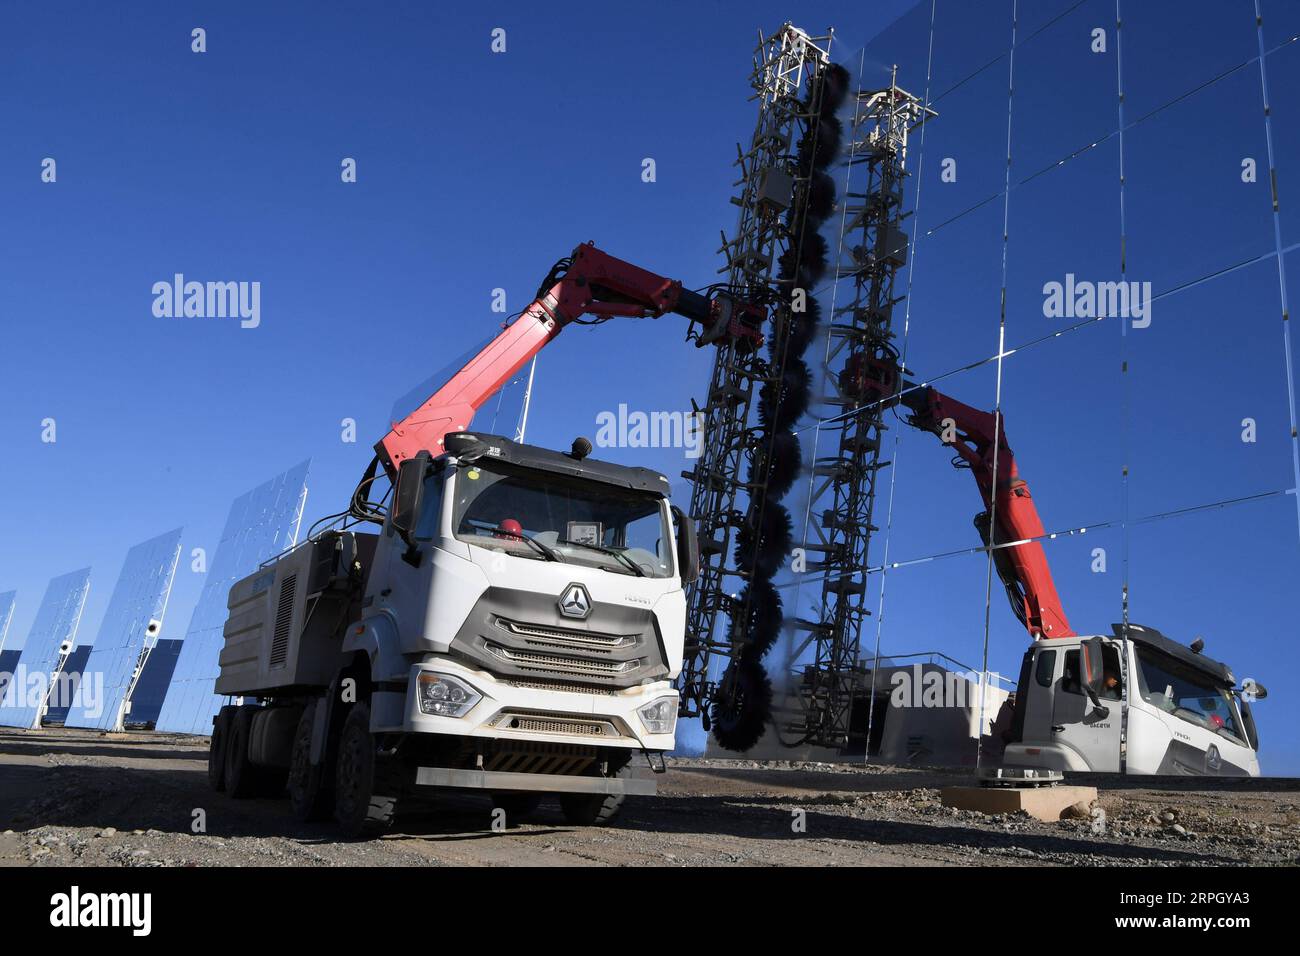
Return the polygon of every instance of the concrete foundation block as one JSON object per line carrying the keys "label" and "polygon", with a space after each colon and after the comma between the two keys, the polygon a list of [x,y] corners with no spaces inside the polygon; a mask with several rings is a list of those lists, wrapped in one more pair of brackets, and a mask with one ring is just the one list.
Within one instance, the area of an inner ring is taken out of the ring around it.
{"label": "concrete foundation block", "polygon": [[942,806],[991,814],[1003,814],[1023,811],[1040,821],[1053,822],[1059,820],[1066,809],[1077,804],[1090,804],[1098,798],[1096,787],[1056,785],[1052,786],[1029,788],[965,786],[945,787],[941,793]]}

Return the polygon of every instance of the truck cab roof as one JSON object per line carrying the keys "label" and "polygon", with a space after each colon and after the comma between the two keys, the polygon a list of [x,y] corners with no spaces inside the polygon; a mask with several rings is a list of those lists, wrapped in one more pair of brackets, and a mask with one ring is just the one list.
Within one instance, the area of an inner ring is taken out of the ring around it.
{"label": "truck cab roof", "polygon": [[561,452],[516,442],[501,436],[467,431],[447,434],[444,445],[448,454],[462,461],[485,459],[603,483],[618,487],[651,493],[666,499],[671,491],[668,479],[661,473],[641,467],[625,466],[584,457],[580,458]]}
{"label": "truck cab roof", "polygon": [[[1228,666],[1203,654],[1195,652],[1187,646],[1175,641],[1153,628],[1130,623],[1128,627],[1128,640],[1148,646],[1200,671],[1224,686],[1230,688],[1236,685],[1235,677]],[[1121,624],[1111,624],[1115,639],[1123,639],[1125,627]]]}

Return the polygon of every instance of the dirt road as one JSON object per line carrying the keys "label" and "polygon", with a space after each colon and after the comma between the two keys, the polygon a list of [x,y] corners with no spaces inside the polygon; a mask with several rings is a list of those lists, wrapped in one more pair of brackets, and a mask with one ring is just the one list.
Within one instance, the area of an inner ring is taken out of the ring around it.
{"label": "dirt road", "polygon": [[186,866],[257,865],[972,865],[1294,865],[1300,862],[1300,780],[1174,781],[1163,790],[1122,778],[1089,779],[1100,789],[1106,832],[1097,834],[1087,819],[1044,824],[1021,815],[993,817],[941,807],[937,788],[969,779],[965,773],[903,768],[684,759],[673,761],[656,797],[630,801],[612,828],[571,827],[549,803],[529,822],[494,833],[485,798],[446,798],[419,816],[399,819],[391,832],[376,841],[340,841],[328,825],[302,825],[291,818],[285,800],[235,801],[206,787],[206,740],[155,734],[114,735],[58,730],[27,732],[0,728],[0,865]]}

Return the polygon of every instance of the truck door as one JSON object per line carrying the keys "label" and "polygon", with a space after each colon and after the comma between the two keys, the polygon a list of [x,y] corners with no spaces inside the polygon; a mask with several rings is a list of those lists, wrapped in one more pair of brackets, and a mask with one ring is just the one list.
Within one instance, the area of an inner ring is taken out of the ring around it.
{"label": "truck door", "polygon": [[1118,650],[1108,641],[1103,650],[1106,674],[1115,676],[1115,682],[1100,692],[1100,708],[1091,702],[1080,682],[1080,649],[1064,650],[1061,678],[1056,685],[1052,714],[1052,738],[1055,743],[1074,751],[1082,757],[1091,771],[1118,772],[1120,768],[1120,735],[1122,688],[1118,682],[1120,672]]}
{"label": "truck door", "polygon": [[436,541],[442,511],[445,486],[445,468],[439,468],[426,477],[418,523],[413,534],[415,549],[419,556],[414,563],[403,558],[406,547],[395,534],[391,533],[388,550],[390,554],[387,581],[387,602],[401,626],[413,628],[412,633],[418,633],[424,625],[427,612],[431,579],[431,557],[428,553],[432,542]]}
{"label": "truck door", "polygon": [[1025,713],[1022,740],[1028,743],[1050,743],[1054,740],[1051,730],[1053,711],[1053,701],[1055,686],[1061,669],[1061,652],[1055,648],[1041,646],[1036,649],[1035,657],[1027,676],[1026,686],[1018,689],[1017,693],[1025,695]]}

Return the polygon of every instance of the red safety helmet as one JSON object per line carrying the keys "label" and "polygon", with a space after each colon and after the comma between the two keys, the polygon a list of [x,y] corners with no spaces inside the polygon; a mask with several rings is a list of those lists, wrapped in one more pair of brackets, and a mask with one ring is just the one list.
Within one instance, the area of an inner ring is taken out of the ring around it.
{"label": "red safety helmet", "polygon": [[522,536],[522,525],[516,519],[510,518],[506,518],[499,522],[498,531],[494,533],[494,536],[504,538],[517,538]]}

